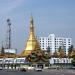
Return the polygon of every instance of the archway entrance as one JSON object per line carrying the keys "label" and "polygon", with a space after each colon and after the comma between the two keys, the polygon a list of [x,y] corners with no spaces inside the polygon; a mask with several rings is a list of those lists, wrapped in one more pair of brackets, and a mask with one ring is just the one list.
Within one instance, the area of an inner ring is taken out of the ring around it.
{"label": "archway entrance", "polygon": [[37,68],[39,68],[43,69],[44,68],[44,64],[37,64]]}

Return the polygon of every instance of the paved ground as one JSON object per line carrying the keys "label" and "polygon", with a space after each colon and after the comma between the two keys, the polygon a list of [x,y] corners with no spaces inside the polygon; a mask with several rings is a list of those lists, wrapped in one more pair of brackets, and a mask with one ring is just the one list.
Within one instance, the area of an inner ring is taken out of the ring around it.
{"label": "paved ground", "polygon": [[30,71],[23,72],[17,71],[10,71],[4,70],[0,70],[0,75],[75,75],[75,70],[45,70],[42,72]]}
{"label": "paved ground", "polygon": [[51,73],[49,74],[51,75],[75,75],[75,70],[69,70],[65,69],[61,70],[55,70],[57,69],[53,70],[46,70],[45,72]]}

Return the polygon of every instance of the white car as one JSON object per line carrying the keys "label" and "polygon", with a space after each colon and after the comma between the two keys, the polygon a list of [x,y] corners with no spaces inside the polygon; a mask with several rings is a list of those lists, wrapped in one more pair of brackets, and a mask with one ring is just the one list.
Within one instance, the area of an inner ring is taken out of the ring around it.
{"label": "white car", "polygon": [[33,70],[38,71],[42,71],[42,69],[40,68],[36,68]]}
{"label": "white car", "polygon": [[2,67],[0,67],[0,70],[2,70]]}

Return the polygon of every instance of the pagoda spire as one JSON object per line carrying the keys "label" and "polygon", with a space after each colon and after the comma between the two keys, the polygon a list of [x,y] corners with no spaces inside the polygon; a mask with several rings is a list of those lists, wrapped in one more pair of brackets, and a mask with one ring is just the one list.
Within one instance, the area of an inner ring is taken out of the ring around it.
{"label": "pagoda spire", "polygon": [[31,14],[30,20],[30,24],[33,25],[33,16]]}
{"label": "pagoda spire", "polygon": [[23,56],[26,56],[30,54],[33,50],[37,50],[39,48],[40,50],[40,46],[35,36],[34,29],[34,21],[32,16],[31,14],[30,21],[30,26],[29,37],[27,41],[26,46],[23,52],[22,53]]}
{"label": "pagoda spire", "polygon": [[33,32],[34,34],[34,25],[33,16],[31,14],[30,21],[30,33]]}
{"label": "pagoda spire", "polygon": [[34,27],[34,23],[33,16],[31,14],[30,21],[30,29],[29,36],[29,40],[33,40],[36,39],[35,36]]}

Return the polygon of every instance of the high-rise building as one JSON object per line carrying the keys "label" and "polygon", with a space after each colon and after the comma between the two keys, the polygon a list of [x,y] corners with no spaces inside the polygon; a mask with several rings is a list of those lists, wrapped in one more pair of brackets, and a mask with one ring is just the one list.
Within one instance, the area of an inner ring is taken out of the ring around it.
{"label": "high-rise building", "polygon": [[47,50],[47,49],[49,46],[52,53],[56,51],[54,50],[59,50],[57,49],[61,46],[65,51],[67,54],[68,49],[72,44],[72,39],[71,38],[57,37],[53,34],[51,34],[47,37],[38,37],[39,42],[42,50]]}

